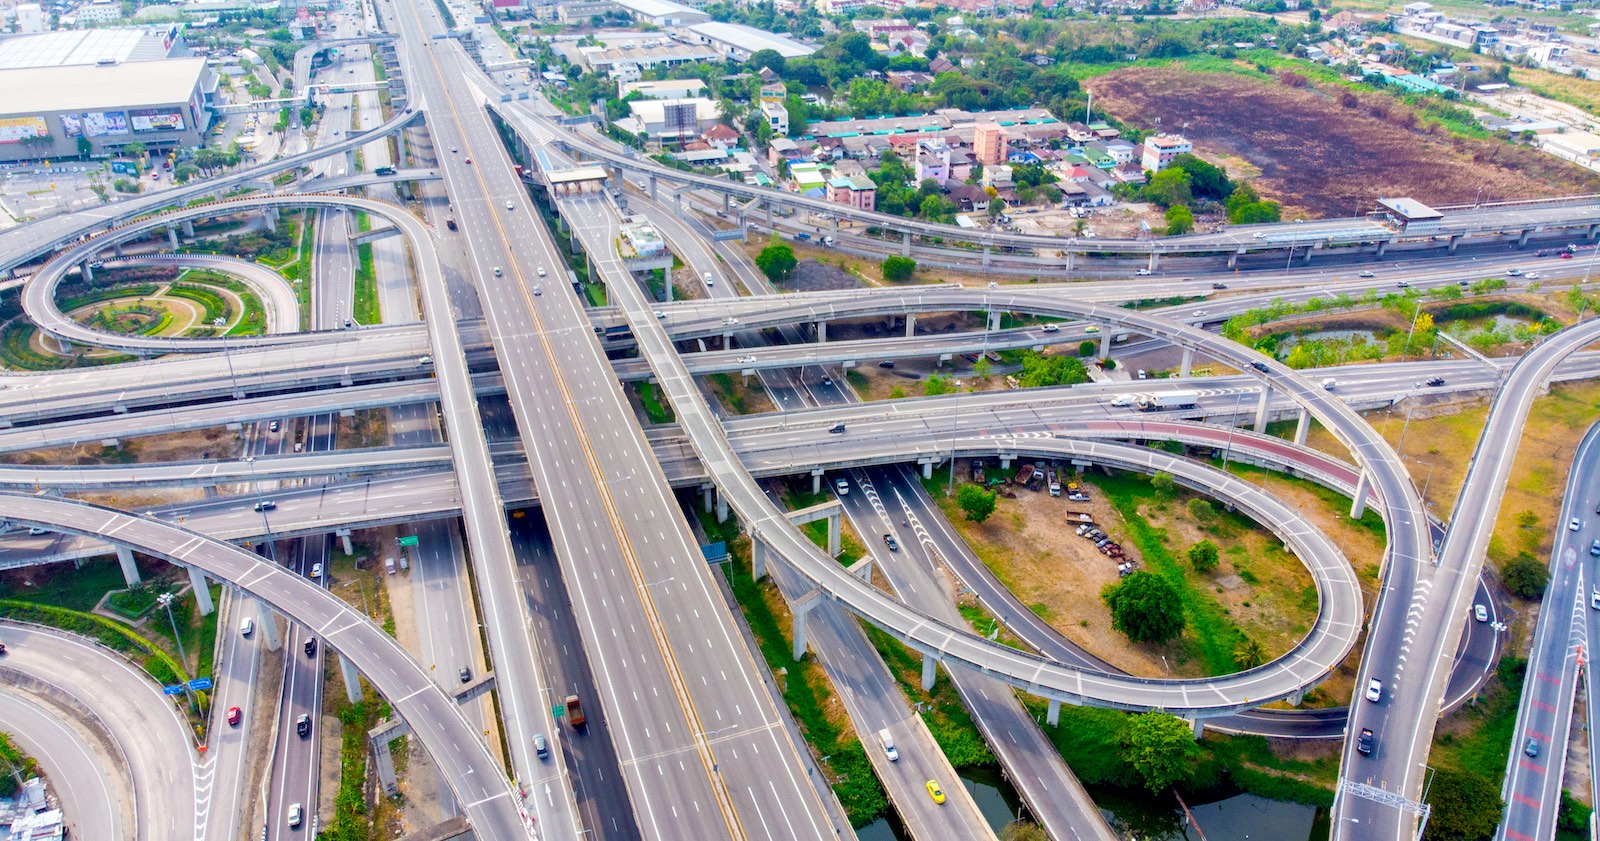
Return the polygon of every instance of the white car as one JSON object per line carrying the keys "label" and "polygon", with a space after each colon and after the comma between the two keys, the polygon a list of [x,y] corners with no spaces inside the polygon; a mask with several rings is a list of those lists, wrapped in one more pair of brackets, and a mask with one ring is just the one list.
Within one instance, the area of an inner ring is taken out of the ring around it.
{"label": "white car", "polygon": [[303,808],[301,803],[296,803],[291,805],[288,811],[287,820],[288,826],[295,829],[301,825],[303,817]]}
{"label": "white car", "polygon": [[1488,622],[1488,611],[1485,605],[1481,604],[1476,604],[1473,609],[1474,617],[1478,622]]}
{"label": "white car", "polygon": [[1204,317],[1208,314],[1207,310],[1201,309],[1196,310],[1192,313],[1192,317]]}
{"label": "white car", "polygon": [[1042,332],[1051,333],[1059,332],[1060,328],[1057,324],[1052,323],[1050,324],[1046,324],[1041,327]]}
{"label": "white car", "polygon": [[1365,693],[1366,700],[1373,702],[1377,702],[1381,700],[1383,687],[1381,681],[1376,678],[1369,680]]}
{"label": "white car", "polygon": [[838,478],[835,483],[835,488],[839,496],[848,495],[850,486],[847,479],[843,478]]}
{"label": "white car", "polygon": [[1119,394],[1110,400],[1110,405],[1116,407],[1125,407],[1134,404],[1134,396],[1127,394]]}
{"label": "white car", "polygon": [[756,362],[756,358],[753,356],[748,355],[739,357],[737,361],[741,364],[751,364]]}
{"label": "white car", "polygon": [[1139,269],[1135,271],[1135,276],[1147,276],[1151,275],[1151,270],[1147,269]]}
{"label": "white car", "polygon": [[547,275],[546,269],[541,266],[537,268],[537,272],[538,276],[543,277]]}
{"label": "white car", "polygon": [[1526,272],[1523,276],[1528,279],[1533,280],[1537,280],[1542,276],[1537,272]]}
{"label": "white car", "polygon": [[1581,522],[1579,518],[1574,517],[1569,521],[1568,528],[1572,531],[1579,531],[1581,528]]}

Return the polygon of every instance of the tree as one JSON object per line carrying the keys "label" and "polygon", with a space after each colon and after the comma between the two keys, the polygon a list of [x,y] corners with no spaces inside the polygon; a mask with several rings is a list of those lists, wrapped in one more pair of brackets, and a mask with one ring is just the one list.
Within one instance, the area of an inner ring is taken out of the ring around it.
{"label": "tree", "polygon": [[122,152],[127,155],[133,157],[143,156],[147,150],[147,145],[139,141],[135,141],[124,145],[122,148]]}
{"label": "tree", "polygon": [[1248,637],[1241,636],[1233,651],[1233,657],[1237,665],[1242,669],[1250,669],[1261,665],[1265,660],[1265,655],[1261,645],[1256,641]]}
{"label": "tree", "polygon": [[1165,216],[1167,223],[1167,235],[1178,235],[1188,233],[1194,229],[1194,218],[1192,212],[1186,205],[1175,205],[1167,209]]}
{"label": "tree", "polygon": [[994,512],[997,501],[997,494],[992,491],[986,491],[976,485],[964,484],[957,491],[956,502],[963,511],[967,520],[975,522],[983,522]]}
{"label": "tree", "polygon": [[1145,196],[1151,201],[1165,207],[1188,204],[1193,197],[1188,173],[1181,169],[1169,168],[1153,174],[1144,189]]}
{"label": "tree", "polygon": [[1531,554],[1523,552],[1506,563],[1502,573],[1503,582],[1515,594],[1525,599],[1536,600],[1542,597],[1549,580],[1549,569]]}
{"label": "tree", "polygon": [[198,168],[190,164],[185,163],[177,166],[174,171],[174,178],[177,183],[182,184],[186,183],[199,173]]}
{"label": "tree", "polygon": [[1503,805],[1498,787],[1479,774],[1443,769],[1439,769],[1434,775],[1426,798],[1432,809],[1426,830],[1423,835],[1424,841],[1455,841],[1459,839],[1487,839],[1493,835],[1500,821]]}
{"label": "tree", "polygon": [[1088,382],[1089,378],[1081,359],[1069,356],[1055,355],[1049,356],[1028,350],[1022,358],[1021,369],[1017,375],[1019,386],[1026,388],[1033,388],[1076,384]]}
{"label": "tree", "polygon": [[775,281],[781,281],[787,279],[797,265],[797,260],[791,247],[785,244],[775,242],[765,247],[756,257],[756,264],[769,279]]}
{"label": "tree", "polygon": [[1189,561],[1197,572],[1207,572],[1217,568],[1219,561],[1219,550],[1216,544],[1208,539],[1204,539],[1188,548],[1187,555]]}
{"label": "tree", "polygon": [[85,137],[77,137],[76,146],[79,158],[87,159],[92,152],[92,143]]}
{"label": "tree", "polygon": [[1043,828],[1037,824],[1030,821],[1016,821],[1006,825],[1000,832],[1000,841],[1049,841],[1048,836]]}
{"label": "tree", "polygon": [[986,356],[980,356],[978,360],[972,364],[972,374],[975,378],[982,379],[987,379],[990,375],[992,371],[992,365]]}
{"label": "tree", "polygon": [[924,384],[924,396],[935,396],[953,393],[958,390],[953,379],[949,376],[939,375],[931,375]]}
{"label": "tree", "polygon": [[746,64],[750,67],[758,69],[765,68],[780,76],[784,74],[786,67],[786,60],[778,51],[771,49],[761,49],[752,54]]}
{"label": "tree", "polygon": [[1197,763],[1200,751],[1189,724],[1176,716],[1159,712],[1149,712],[1130,717],[1123,731],[1122,740],[1125,757],[1151,792],[1156,793],[1188,779]]}
{"label": "tree", "polygon": [[1172,475],[1164,471],[1158,471],[1151,476],[1150,482],[1153,489],[1162,494],[1168,494],[1173,491],[1175,483]]}
{"label": "tree", "polygon": [[1106,587],[1101,596],[1111,610],[1114,627],[1135,642],[1162,643],[1179,636],[1185,625],[1181,597],[1177,590],[1162,577],[1140,570]]}
{"label": "tree", "polygon": [[1235,187],[1224,170],[1201,159],[1192,154],[1182,154],[1170,161],[1169,168],[1179,168],[1189,175],[1193,194],[1197,197],[1210,199],[1219,201],[1229,197]]}
{"label": "tree", "polygon": [[1079,358],[1088,358],[1095,355],[1097,348],[1095,342],[1091,340],[1084,340],[1079,344],[1078,351]]}
{"label": "tree", "polygon": [[893,282],[902,282],[910,280],[917,267],[916,261],[910,258],[896,255],[885,258],[881,267],[884,279]]}

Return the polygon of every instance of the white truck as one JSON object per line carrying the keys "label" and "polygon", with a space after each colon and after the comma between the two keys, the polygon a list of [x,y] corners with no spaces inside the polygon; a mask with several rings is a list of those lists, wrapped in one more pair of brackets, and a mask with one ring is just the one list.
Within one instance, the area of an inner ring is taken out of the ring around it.
{"label": "white truck", "polygon": [[1137,407],[1142,411],[1154,411],[1174,409],[1191,409],[1195,407],[1200,396],[1199,391],[1187,390],[1173,391],[1139,395],[1136,401]]}

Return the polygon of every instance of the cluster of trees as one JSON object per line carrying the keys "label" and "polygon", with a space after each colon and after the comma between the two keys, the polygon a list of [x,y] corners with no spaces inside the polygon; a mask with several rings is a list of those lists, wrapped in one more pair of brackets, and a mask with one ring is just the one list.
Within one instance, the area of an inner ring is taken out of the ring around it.
{"label": "cluster of trees", "polygon": [[885,152],[880,159],[879,167],[867,175],[877,185],[876,208],[883,212],[906,217],[919,217],[928,221],[952,223],[958,207],[944,195],[942,185],[931,179],[925,179],[914,189],[909,186],[915,171],[893,152]]}
{"label": "cluster of trees", "polygon": [[1181,595],[1175,586],[1159,575],[1144,571],[1137,571],[1106,587],[1101,595],[1111,612],[1113,627],[1136,643],[1163,643],[1180,636],[1186,624]]}
{"label": "cluster of trees", "polygon": [[1193,205],[1204,210],[1220,206],[1226,210],[1230,223],[1244,224],[1280,221],[1281,209],[1277,202],[1263,199],[1249,184],[1233,182],[1222,169],[1191,154],[1179,155],[1167,168],[1152,175],[1146,184],[1137,191],[1139,197],[1165,208],[1169,234],[1182,234],[1194,229]]}
{"label": "cluster of trees", "polygon": [[1085,367],[1079,358],[1066,355],[1046,355],[1032,351],[1026,351],[1021,359],[1021,369],[1016,376],[1021,387],[1029,388],[1076,384],[1088,382],[1089,378]]}
{"label": "cluster of trees", "polygon": [[774,240],[759,252],[755,260],[756,264],[769,279],[775,282],[786,280],[792,273],[798,262],[791,246]]}
{"label": "cluster of trees", "polygon": [[917,267],[916,261],[911,258],[896,255],[885,258],[881,265],[882,274],[885,280],[893,282],[904,282],[911,279]]}
{"label": "cluster of trees", "polygon": [[1060,189],[1055,186],[1056,176],[1040,164],[1022,164],[1013,166],[1013,184],[1018,201],[1025,205],[1042,201],[1052,204],[1061,201],[1063,195]]}

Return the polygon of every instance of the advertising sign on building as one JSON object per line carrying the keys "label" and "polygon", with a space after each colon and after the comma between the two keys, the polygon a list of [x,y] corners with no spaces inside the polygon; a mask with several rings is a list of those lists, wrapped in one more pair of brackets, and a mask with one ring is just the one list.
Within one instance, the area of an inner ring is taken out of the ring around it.
{"label": "advertising sign on building", "polygon": [[129,133],[126,118],[121,112],[86,112],[82,115],[82,126],[84,135],[88,137],[98,137],[125,134]]}
{"label": "advertising sign on building", "polygon": [[35,116],[0,119],[0,144],[8,144],[17,143],[48,135],[48,128],[44,117]]}
{"label": "advertising sign on building", "polygon": [[129,117],[134,132],[170,131],[182,130],[184,126],[183,118],[181,112],[162,109],[139,109],[128,111]]}

